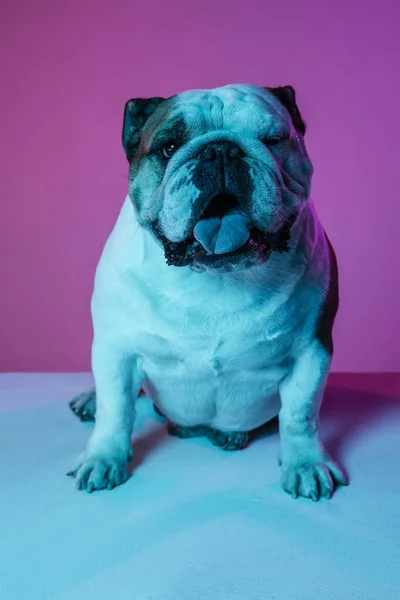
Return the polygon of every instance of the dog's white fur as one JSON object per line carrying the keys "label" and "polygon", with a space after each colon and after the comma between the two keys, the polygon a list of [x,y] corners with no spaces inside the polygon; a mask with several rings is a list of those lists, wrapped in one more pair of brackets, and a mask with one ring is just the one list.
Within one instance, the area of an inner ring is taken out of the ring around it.
{"label": "dog's white fur", "polygon": [[[318,475],[323,494],[331,495],[333,483],[329,471],[342,483],[343,476],[321,447],[314,419],[317,415],[331,358],[314,337],[315,319],[329,279],[329,259],[325,236],[311,201],[304,204],[299,218],[293,229],[290,253],[273,255],[265,265],[231,274],[196,273],[189,270],[166,265],[162,249],[147,231],[138,226],[131,200],[127,197],[115,227],[107,242],[97,270],[92,309],[95,336],[93,346],[93,369],[97,393],[96,425],[87,448],[76,465],[78,481],[91,470],[88,482],[103,488],[107,467],[118,484],[125,480],[134,418],[134,401],[142,385],[160,408],[172,421],[187,426],[203,424],[227,431],[246,431],[259,426],[280,413],[281,454],[284,488],[292,493],[297,478],[301,479],[300,492],[308,496],[315,495]],[[307,262],[297,261],[296,248],[307,245]]]}
{"label": "dog's white fur", "polygon": [[250,431],[279,414],[280,420],[282,484],[287,492],[313,498],[330,497],[335,483],[346,483],[345,475],[328,455],[319,441],[318,415],[331,358],[315,335],[316,322],[329,285],[330,265],[328,244],[311,199],[302,202],[299,216],[291,231],[290,252],[281,254],[275,251],[265,264],[227,273],[208,271],[197,273],[189,269],[166,265],[163,250],[152,234],[139,225],[135,207],[128,196],[103,252],[97,271],[92,306],[94,333],[92,360],[97,396],[96,424],[88,445],[73,469],[78,485],[90,491],[122,483],[127,478],[127,462],[131,453],[131,435],[134,423],[134,403],[142,386],[171,422],[185,426],[206,425],[222,431]]}

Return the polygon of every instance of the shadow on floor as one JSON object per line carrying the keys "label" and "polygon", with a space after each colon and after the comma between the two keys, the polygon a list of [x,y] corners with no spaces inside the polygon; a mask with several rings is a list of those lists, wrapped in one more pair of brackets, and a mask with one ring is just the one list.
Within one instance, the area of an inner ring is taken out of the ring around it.
{"label": "shadow on floor", "polygon": [[128,469],[130,474],[134,471],[145,461],[147,456],[162,444],[166,443],[169,436],[167,432],[165,423],[160,422],[156,428],[139,436],[135,436],[133,443],[133,451],[134,449],[133,458]]}
{"label": "shadow on floor", "polygon": [[327,448],[337,460],[344,458],[346,445],[353,442],[364,430],[373,431],[377,423],[384,415],[393,414],[393,419],[400,419],[400,399],[395,397],[337,386],[329,385],[326,390],[321,412],[321,423],[325,423],[329,431],[324,440]]}

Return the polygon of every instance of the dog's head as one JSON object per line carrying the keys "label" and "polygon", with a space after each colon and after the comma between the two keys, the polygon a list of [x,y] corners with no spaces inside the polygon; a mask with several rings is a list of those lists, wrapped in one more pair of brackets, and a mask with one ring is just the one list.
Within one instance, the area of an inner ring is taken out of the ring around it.
{"label": "dog's head", "polygon": [[122,141],[130,165],[129,180],[129,194],[136,209],[140,226],[151,231],[163,247],[168,265],[189,266],[196,271],[213,270],[224,272],[246,268],[265,262],[273,250],[287,251],[291,227],[303,202],[308,198],[313,169],[304,144],[305,125],[296,104],[295,93],[292,87],[264,88],[248,85],[230,85],[216,89],[187,91],[169,98],[131,99],[125,105]]}

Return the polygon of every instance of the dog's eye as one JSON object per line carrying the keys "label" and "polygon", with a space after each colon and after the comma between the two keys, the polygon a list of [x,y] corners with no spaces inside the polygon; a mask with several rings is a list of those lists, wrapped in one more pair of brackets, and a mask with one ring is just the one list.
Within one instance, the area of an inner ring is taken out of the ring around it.
{"label": "dog's eye", "polygon": [[269,148],[272,146],[276,146],[282,142],[284,142],[289,139],[289,137],[284,135],[285,136],[278,137],[280,136],[275,136],[267,137],[262,140],[262,143]]}
{"label": "dog's eye", "polygon": [[268,147],[275,146],[286,139],[288,139],[284,137],[280,137],[276,136],[277,137],[267,137],[262,140],[264,145]]}
{"label": "dog's eye", "polygon": [[162,153],[164,157],[168,159],[171,158],[174,153],[177,149],[177,144],[173,141],[171,140],[164,144],[162,148]]}

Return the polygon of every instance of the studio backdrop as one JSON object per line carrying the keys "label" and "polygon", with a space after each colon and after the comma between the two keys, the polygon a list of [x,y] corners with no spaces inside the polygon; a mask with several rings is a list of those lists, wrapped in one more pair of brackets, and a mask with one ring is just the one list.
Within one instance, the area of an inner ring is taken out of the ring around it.
{"label": "studio backdrop", "polygon": [[398,31],[400,3],[395,0],[276,1],[262,0],[89,0],[3,0],[0,7],[1,131],[0,162],[0,369],[4,371],[89,371],[91,337],[90,300],[96,263],[127,192],[127,166],[120,140],[124,101],[133,96],[171,95],[189,88],[215,87],[236,82],[270,86],[291,84],[296,88],[299,108],[308,124],[306,142],[315,170],[311,197],[337,252],[340,272],[341,306],[335,329],[334,371],[399,371],[400,361],[400,270],[398,233],[400,225],[400,93]]}

